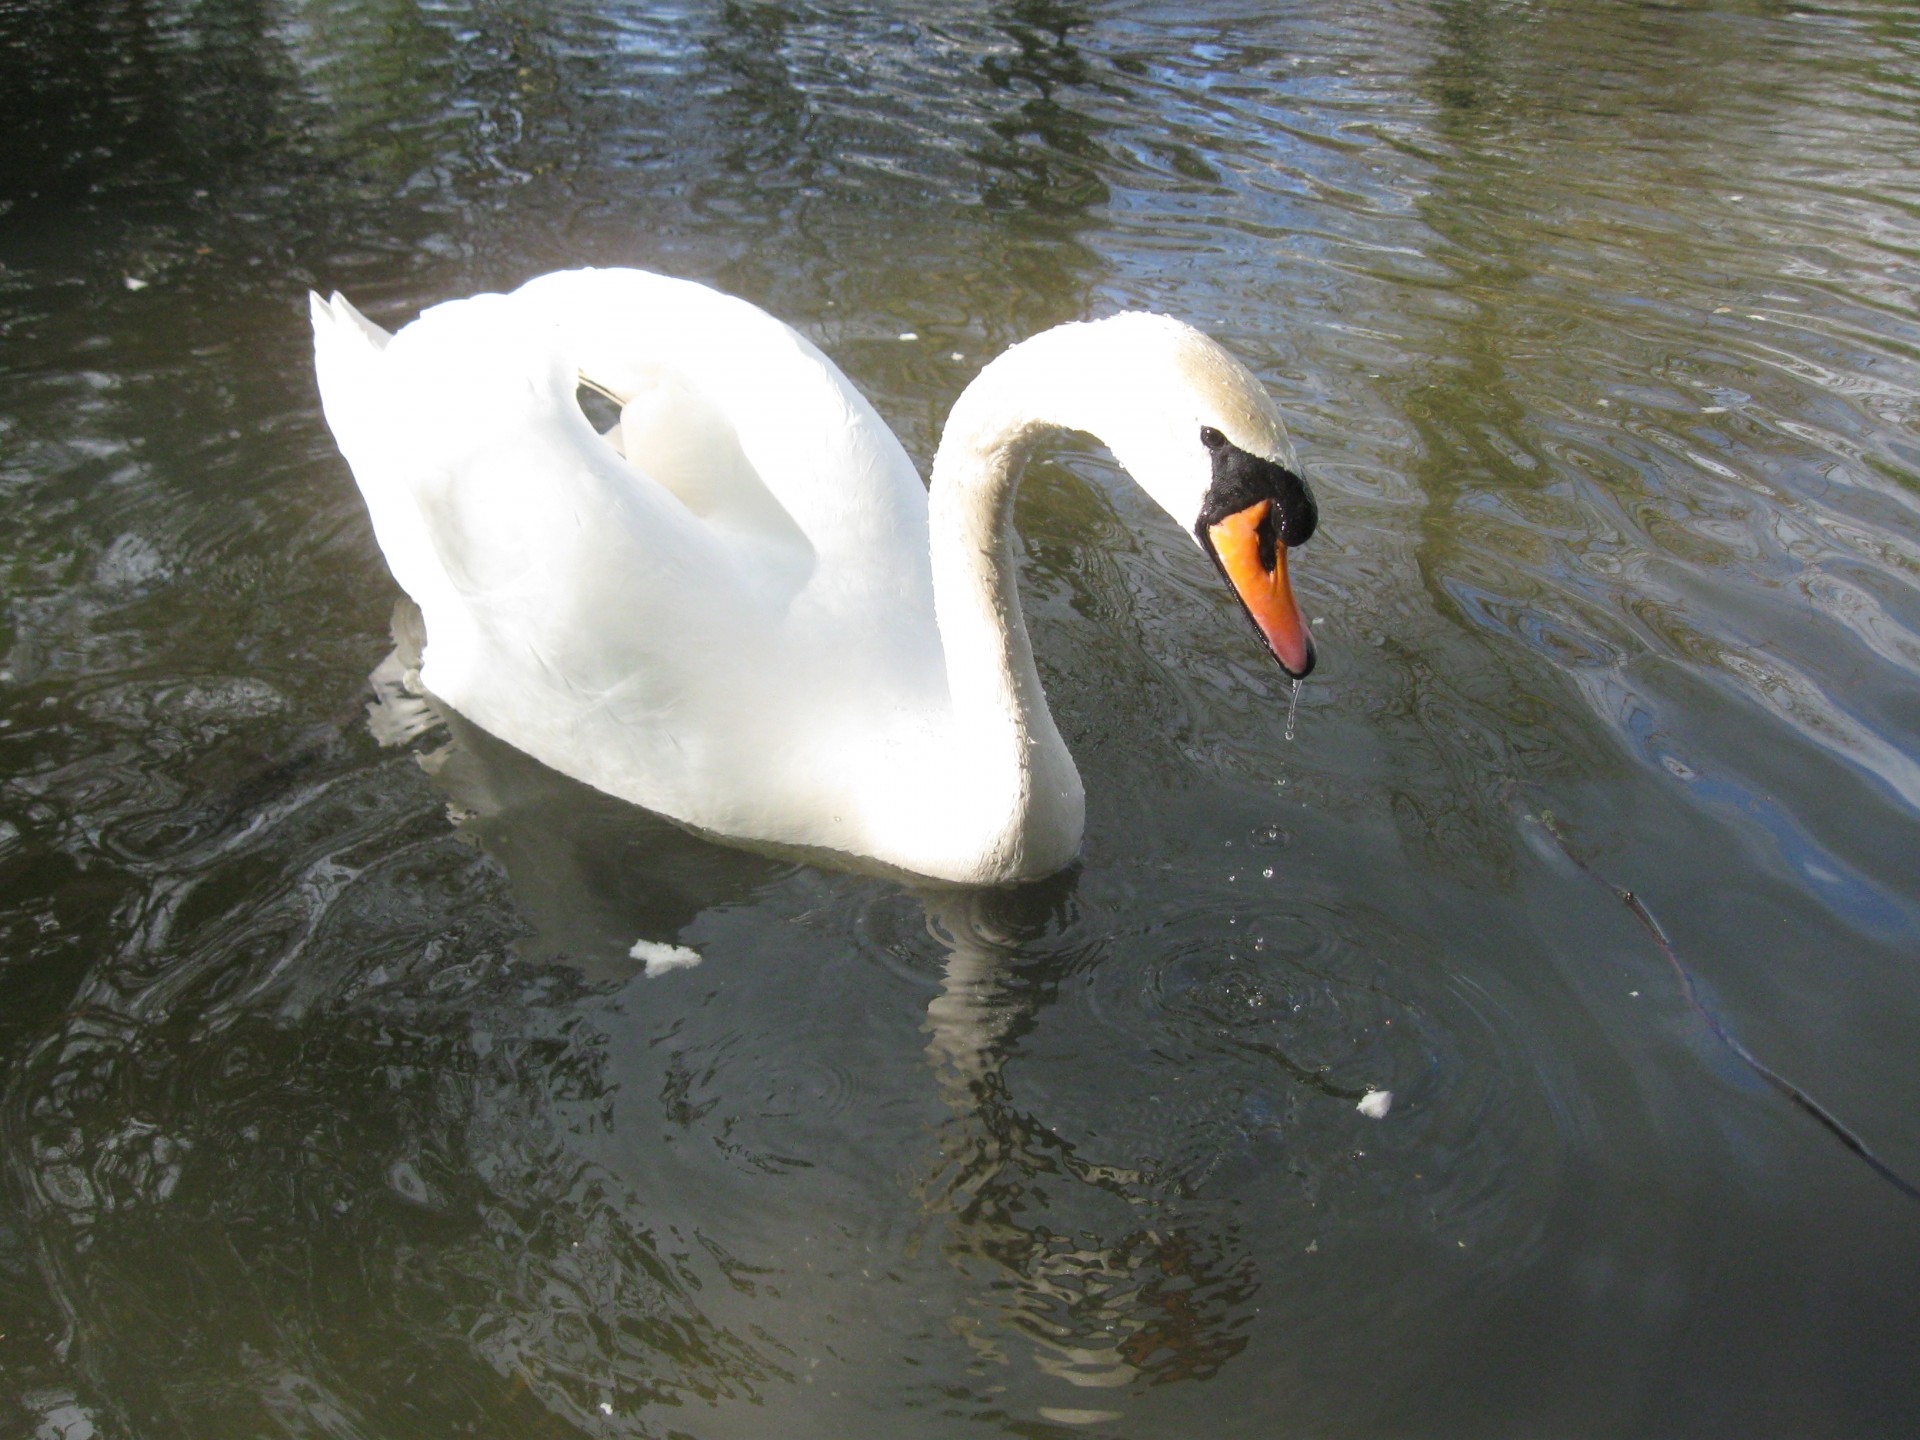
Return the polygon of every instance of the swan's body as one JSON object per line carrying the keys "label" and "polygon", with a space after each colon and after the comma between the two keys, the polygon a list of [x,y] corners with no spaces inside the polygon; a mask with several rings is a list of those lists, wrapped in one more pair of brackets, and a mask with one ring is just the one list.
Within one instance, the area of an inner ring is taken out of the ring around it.
{"label": "swan's body", "polygon": [[[1297,674],[1311,666],[1311,643],[1298,635],[1276,637],[1234,570],[1226,528],[1271,557],[1292,500],[1277,475],[1304,492],[1277,412],[1252,376],[1212,341],[1178,322],[1145,314],[1066,326],[1019,345],[989,366],[955,405],[934,467],[930,496],[901,445],[836,367],[799,334],[744,301],[641,271],[569,271],[431,310],[390,338],[339,298],[313,301],[316,358],[326,415],[362,491],[393,576],[422,608],[428,636],[423,687],[488,730],[568,775],[712,833],[866,857],[936,879],[989,883],[1047,875],[1071,860],[1082,837],[1082,782],[1048,711],[1021,616],[1009,534],[1011,495],[1029,444],[1050,428],[1088,430],[1201,539],[1239,589],[1277,654]],[[620,425],[605,438],[594,432],[575,400],[581,378],[624,403]],[[1280,489],[1209,530],[1201,527],[1225,487],[1242,500],[1249,484]],[[1285,593],[1284,543],[1266,580]]]}

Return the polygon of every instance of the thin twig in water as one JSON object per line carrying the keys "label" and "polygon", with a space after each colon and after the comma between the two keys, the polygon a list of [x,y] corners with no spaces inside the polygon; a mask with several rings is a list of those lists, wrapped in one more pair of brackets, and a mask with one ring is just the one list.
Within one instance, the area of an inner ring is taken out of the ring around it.
{"label": "thin twig in water", "polygon": [[1879,1157],[1857,1134],[1807,1093],[1759,1059],[1703,1005],[1694,977],[1679,957],[1668,935],[1645,903],[1634,892],[1616,884],[1595,870],[1574,848],[1550,812],[1534,816],[1573,866],[1608,890],[1629,909],[1673,969],[1687,1004],[1719,1041],[1773,1089],[1820,1124],[1879,1175],[1908,1198],[1920,1202],[1920,1189]]}

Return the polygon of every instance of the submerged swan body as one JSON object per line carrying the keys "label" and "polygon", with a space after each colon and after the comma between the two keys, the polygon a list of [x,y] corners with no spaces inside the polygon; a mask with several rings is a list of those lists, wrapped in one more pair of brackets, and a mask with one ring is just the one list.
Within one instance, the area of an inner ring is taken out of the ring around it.
{"label": "submerged swan body", "polygon": [[[423,687],[485,729],[571,777],[717,835],[839,852],[940,881],[995,883],[1042,877],[1068,863],[1082,839],[1085,793],[1041,690],[1017,594],[1010,519],[1013,488],[1033,442],[1057,428],[1091,432],[1212,557],[1286,671],[1306,674],[1314,652],[1287,585],[1286,552],[1311,534],[1316,514],[1274,405],[1251,374],[1212,340],[1174,319],[1138,313],[1055,328],[1012,348],[985,368],[954,404],[927,489],[887,425],[815,345],[752,305],[693,283],[632,270],[578,270],[543,276],[514,292],[440,304],[390,337],[338,296],[311,303],[324,413],[360,487],[389,567],[426,619]],[[622,405],[618,425],[599,435],[575,400],[583,382]]]}

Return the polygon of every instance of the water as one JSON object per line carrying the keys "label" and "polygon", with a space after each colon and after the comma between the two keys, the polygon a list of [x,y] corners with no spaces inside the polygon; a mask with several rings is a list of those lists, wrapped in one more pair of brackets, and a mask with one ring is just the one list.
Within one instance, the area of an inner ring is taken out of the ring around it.
{"label": "water", "polygon": [[[1740,1059],[1716,1024],[1911,1178],[1919,1174],[1920,446],[1920,24],[1905,4],[1568,4],[681,6],[160,3],[0,10],[0,564],[0,1429],[51,1436],[1510,1436],[1890,1436],[1920,1414],[1920,1208]],[[714,846],[560,781],[451,719],[383,749],[363,712],[396,597],[311,388],[303,291],[338,286],[379,319],[577,263],[632,263],[718,283],[801,325],[861,383],[924,466],[951,398],[987,356],[1053,321],[1152,305],[1209,328],[1259,371],[1289,415],[1324,521],[1292,569],[1322,657],[1287,745],[1289,691],[1198,554],[1094,451],[1064,447],[1019,497],[1026,604],[1057,715],[1089,781],[1090,836],[1074,871],[1026,892],[944,897]],[[1698,985],[1695,1002],[1610,884],[1639,896]],[[646,979],[635,941],[693,949],[698,966]]]}

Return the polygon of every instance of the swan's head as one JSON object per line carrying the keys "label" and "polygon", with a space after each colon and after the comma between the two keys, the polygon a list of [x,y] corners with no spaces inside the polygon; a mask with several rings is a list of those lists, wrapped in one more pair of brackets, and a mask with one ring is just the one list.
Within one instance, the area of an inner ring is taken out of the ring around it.
{"label": "swan's head", "polygon": [[1318,521],[1315,499],[1297,467],[1283,421],[1265,388],[1247,367],[1206,334],[1171,317],[1133,313],[1077,327],[1103,391],[1104,423],[1088,426],[1107,440],[1122,464],[1175,521],[1189,530],[1226,580],[1275,658],[1290,677],[1303,678],[1314,668],[1315,652],[1311,634],[1295,600],[1288,573],[1289,552],[1311,538]]}
{"label": "swan's head", "polygon": [[[935,466],[936,502],[944,491],[942,472],[1011,475],[1034,440],[1056,427],[1086,432],[1105,442],[1128,473],[1201,547],[1220,570],[1273,655],[1291,677],[1305,677],[1315,665],[1314,643],[1293,595],[1288,572],[1289,552],[1313,535],[1318,508],[1297,467],[1279,410],[1255,375],[1220,344],[1185,322],[1161,315],[1131,311],[1094,321],[1059,325],[1010,349],[989,365],[956,402]],[[1003,513],[1012,487],[999,490]],[[961,479],[951,487],[957,493],[970,487]]]}
{"label": "swan's head", "polygon": [[1192,531],[1236,593],[1243,608],[1284,670],[1297,680],[1312,672],[1316,658],[1311,633],[1294,597],[1288,574],[1288,552],[1310,538],[1318,523],[1317,505],[1304,479],[1288,466],[1235,445],[1219,428],[1201,426],[1197,440],[1210,455],[1210,478]]}

